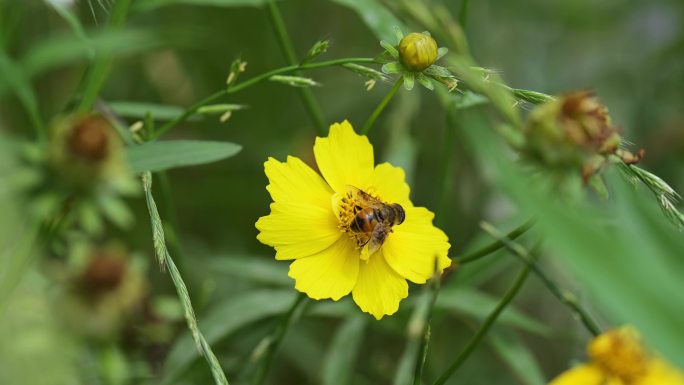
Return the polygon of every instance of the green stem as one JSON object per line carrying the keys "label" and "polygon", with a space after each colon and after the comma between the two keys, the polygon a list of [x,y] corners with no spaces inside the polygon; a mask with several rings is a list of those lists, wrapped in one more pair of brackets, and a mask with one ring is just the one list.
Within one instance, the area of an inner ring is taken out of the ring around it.
{"label": "green stem", "polygon": [[[499,250],[505,246],[505,243],[501,241],[496,241],[481,248],[463,256],[457,257],[458,265],[463,265],[477,260]],[[507,234],[506,237],[513,240],[516,239],[528,231],[534,225],[534,220],[530,219],[519,226]]]}
{"label": "green stem", "polygon": [[581,321],[585,327],[592,335],[597,336],[602,333],[597,324],[585,310],[584,310],[571,293],[562,291],[534,262],[533,256],[519,244],[516,243],[493,226],[486,222],[481,223],[482,229],[488,233],[494,238],[503,243],[508,250],[526,264],[544,284],[555,297],[563,304],[569,307]]}
{"label": "green stem", "polygon": [[424,322],[424,328],[422,335],[420,347],[415,366],[413,385],[420,385],[424,366],[427,356],[429,345],[431,330],[431,320],[432,314],[440,288],[440,280],[438,275],[435,275],[430,286],[430,298],[429,307]]}
{"label": "green stem", "polygon": [[[86,83],[82,98],[77,111],[82,113],[90,111],[109,73],[113,59],[113,55],[109,54],[107,55],[98,55],[87,76]],[[116,0],[114,4],[108,28],[113,31],[118,30],[122,27],[126,19],[129,8],[133,0]]]}
{"label": "green stem", "polygon": [[[297,57],[290,37],[288,33],[283,19],[275,0],[269,0],[268,7],[269,17],[276,33],[281,48],[289,65],[294,65],[298,64]],[[298,91],[310,116],[318,131],[321,135],[325,135],[327,132],[324,115],[310,88],[298,88]],[[299,70],[294,73],[300,75]]]}
{"label": "green stem", "polygon": [[152,135],[152,140],[159,138],[161,136],[177,125],[183,122],[196,113],[197,110],[204,105],[212,103],[224,96],[235,93],[255,85],[270,78],[271,76],[293,72],[299,70],[315,69],[341,65],[348,63],[376,63],[375,59],[371,58],[342,58],[327,61],[297,65],[292,65],[275,69],[253,77],[227,89],[221,90],[214,93],[197,102],[184,111],[184,113],[164,125]]}
{"label": "green stem", "polygon": [[392,98],[397,92],[401,87],[403,83],[403,77],[399,77],[399,78],[393,87],[373,112],[363,126],[361,133],[362,135],[366,135],[375,122],[378,117],[387,105]]}
{"label": "green stem", "polygon": [[462,0],[459,15],[459,22],[460,24],[462,29],[465,30],[466,28],[468,16],[469,0]]}
{"label": "green stem", "polygon": [[530,268],[527,264],[518,275],[513,285],[508,290],[497,306],[488,316],[483,324],[476,333],[469,341],[466,346],[456,358],[446,371],[435,381],[433,385],[443,385],[467,359],[473,352],[485,336],[488,331],[506,307],[519,291],[528,276]]}
{"label": "green stem", "polygon": [[290,327],[293,323],[298,312],[297,311],[306,301],[306,296],[303,294],[299,294],[288,311],[283,315],[270,336],[268,338],[266,351],[261,365],[257,368],[257,372],[254,378],[253,385],[261,385],[265,380],[271,366],[273,362],[278,349],[283,339]]}

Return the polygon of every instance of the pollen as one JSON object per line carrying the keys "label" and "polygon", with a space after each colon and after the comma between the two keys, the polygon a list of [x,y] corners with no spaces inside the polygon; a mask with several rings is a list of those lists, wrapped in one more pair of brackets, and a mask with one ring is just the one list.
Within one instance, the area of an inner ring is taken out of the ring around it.
{"label": "pollen", "polygon": [[355,198],[352,191],[334,193],[332,197],[332,204],[333,210],[338,219],[338,227],[340,231],[346,234],[356,243],[356,249],[361,250],[367,243],[369,239],[369,234],[351,231],[351,225],[355,218],[357,213],[362,209],[362,202]]}

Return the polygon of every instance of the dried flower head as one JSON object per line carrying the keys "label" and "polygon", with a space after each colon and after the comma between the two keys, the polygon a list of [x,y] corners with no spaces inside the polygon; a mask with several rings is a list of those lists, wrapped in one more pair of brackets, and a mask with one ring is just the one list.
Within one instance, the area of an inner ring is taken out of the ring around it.
{"label": "dried flower head", "polygon": [[524,133],[526,138],[524,155],[550,167],[580,169],[585,180],[597,172],[611,155],[618,155],[627,163],[633,163],[641,159],[643,152],[634,155],[620,148],[621,138],[618,128],[612,124],[607,108],[595,96],[591,91],[578,91],[540,105],[530,114]]}

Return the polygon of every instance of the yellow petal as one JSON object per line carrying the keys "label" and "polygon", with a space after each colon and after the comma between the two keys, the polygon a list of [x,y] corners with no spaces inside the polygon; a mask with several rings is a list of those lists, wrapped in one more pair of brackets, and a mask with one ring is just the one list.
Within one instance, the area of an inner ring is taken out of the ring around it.
{"label": "yellow petal", "polygon": [[386,261],[397,273],[415,283],[424,283],[435,273],[435,258],[437,258],[439,272],[450,266],[451,262],[447,255],[450,245],[444,232],[432,224],[434,214],[423,207],[410,207],[406,210],[406,220],[400,225],[395,225],[392,232],[388,237],[382,247]]}
{"label": "yellow petal", "polygon": [[616,380],[611,380],[607,381],[603,373],[597,366],[590,364],[583,364],[568,370],[561,374],[549,383],[549,385],[623,385],[622,383]]}
{"label": "yellow petal", "polygon": [[330,199],[333,192],[321,177],[311,168],[298,158],[289,155],[286,162],[280,162],[273,158],[269,158],[264,165],[266,175],[269,180],[269,184],[267,188],[274,202],[300,203],[305,203],[330,209]]}
{"label": "yellow petal", "polygon": [[405,208],[412,206],[409,198],[410,190],[409,186],[405,181],[405,174],[402,168],[395,167],[388,163],[383,163],[376,166],[374,170],[371,186],[371,191],[385,202],[390,203],[398,203]]}
{"label": "yellow petal", "polygon": [[373,149],[366,136],[356,134],[350,123],[346,121],[331,125],[329,135],[325,138],[315,138],[314,153],[319,170],[330,186],[336,191],[343,191],[346,185],[351,185],[363,190],[369,187],[373,171],[374,163]]}
{"label": "yellow petal", "polygon": [[337,227],[338,221],[329,206],[325,208],[307,203],[290,203],[276,202],[271,204],[271,212],[268,216],[260,217],[255,226],[261,232],[256,236],[259,241],[276,249],[276,259],[281,260],[296,259],[310,256],[326,249],[343,235]]}
{"label": "yellow petal", "polygon": [[334,300],[338,300],[349,293],[355,285],[359,271],[359,265],[358,252],[354,249],[354,245],[348,237],[342,237],[328,248],[315,255],[296,260],[290,266],[288,275],[296,281],[295,288],[314,299],[323,299],[330,298]]}
{"label": "yellow petal", "polygon": [[650,360],[648,365],[647,374],[640,380],[635,382],[633,385],[684,385],[684,374],[672,365],[661,359],[658,358]]}
{"label": "yellow petal", "polygon": [[385,315],[390,315],[395,313],[398,309],[400,301],[408,296],[408,285],[405,279],[397,274],[386,262],[381,250],[371,256],[367,262],[361,262],[357,282],[352,291],[353,298],[357,305],[365,312],[369,313],[379,320]]}

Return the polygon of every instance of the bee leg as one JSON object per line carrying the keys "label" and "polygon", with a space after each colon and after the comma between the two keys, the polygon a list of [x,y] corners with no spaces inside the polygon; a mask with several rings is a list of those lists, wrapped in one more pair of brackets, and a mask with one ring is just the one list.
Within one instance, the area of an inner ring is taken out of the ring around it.
{"label": "bee leg", "polygon": [[368,249],[369,256],[372,255],[379,250],[382,245],[391,231],[391,227],[386,226],[381,223],[376,225],[371,234]]}

